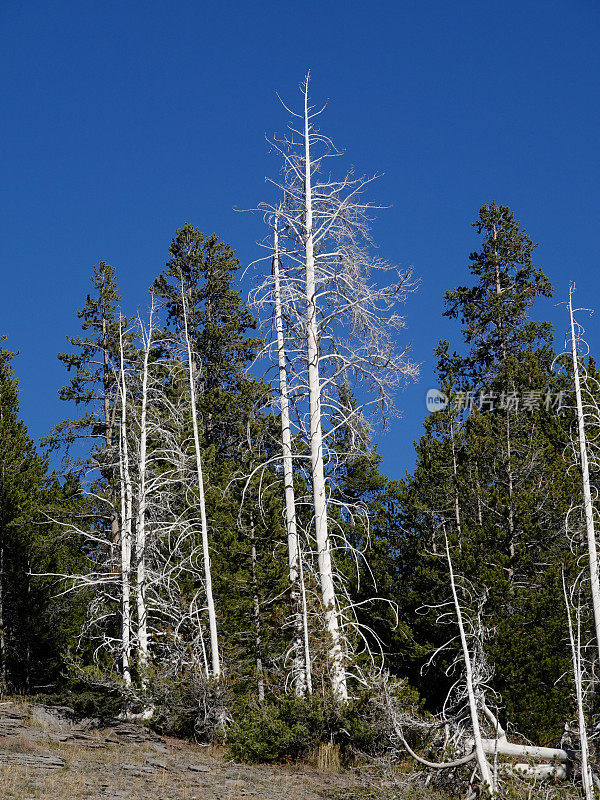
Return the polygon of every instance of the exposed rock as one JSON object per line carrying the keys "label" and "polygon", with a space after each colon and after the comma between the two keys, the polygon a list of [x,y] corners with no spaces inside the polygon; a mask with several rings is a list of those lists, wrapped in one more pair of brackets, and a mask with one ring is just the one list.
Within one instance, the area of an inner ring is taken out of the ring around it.
{"label": "exposed rock", "polygon": [[[321,773],[314,769],[294,765],[287,767],[236,765],[222,755],[219,748],[205,748],[171,737],[163,739],[145,726],[121,719],[79,718],[71,709],[6,703],[0,705],[0,773],[7,773],[15,793],[8,796],[32,800],[126,800],[133,797],[148,800],[224,800],[230,798],[261,800],[359,800],[396,800],[400,796],[370,774],[365,780],[349,772],[343,774]],[[60,745],[60,757],[50,751]],[[32,775],[36,786],[32,793]]]}
{"label": "exposed rock", "polygon": [[72,708],[64,706],[33,706],[31,709],[31,719],[36,722],[44,724],[48,726],[62,728],[69,727],[76,720],[76,714]]}
{"label": "exposed rock", "polygon": [[66,766],[65,760],[52,754],[32,753],[25,753],[9,751],[0,751],[0,764],[16,764],[33,768],[48,769],[60,769]]}
{"label": "exposed rock", "polygon": [[161,742],[161,738],[156,734],[143,726],[132,723],[117,722],[112,729],[115,736],[121,741],[125,741],[133,743],[141,743],[153,741]]}
{"label": "exposed rock", "polygon": [[13,703],[2,703],[0,706],[0,737],[21,735],[28,729],[29,723],[29,710],[25,707],[20,707]]}
{"label": "exposed rock", "polygon": [[164,759],[154,758],[146,758],[146,764],[155,767],[162,769],[167,769],[168,765]]}
{"label": "exposed rock", "polygon": [[4,737],[20,735],[27,730],[27,726],[23,724],[18,720],[0,720],[0,737]]}

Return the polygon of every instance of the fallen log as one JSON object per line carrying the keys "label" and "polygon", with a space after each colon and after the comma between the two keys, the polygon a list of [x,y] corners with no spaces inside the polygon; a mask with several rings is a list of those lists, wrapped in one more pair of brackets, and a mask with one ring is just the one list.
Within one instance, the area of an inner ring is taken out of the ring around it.
{"label": "fallen log", "polygon": [[482,746],[485,753],[489,755],[495,754],[523,758],[529,758],[534,760],[551,761],[557,761],[562,763],[566,763],[573,760],[574,753],[561,748],[553,748],[530,745],[517,744],[509,742],[506,738],[501,737],[497,739],[482,739]]}
{"label": "fallen log", "polygon": [[551,764],[542,764],[534,765],[521,763],[513,764],[512,771],[525,777],[531,777],[539,779],[549,779],[564,780],[567,776],[567,770],[564,764],[557,763]]}

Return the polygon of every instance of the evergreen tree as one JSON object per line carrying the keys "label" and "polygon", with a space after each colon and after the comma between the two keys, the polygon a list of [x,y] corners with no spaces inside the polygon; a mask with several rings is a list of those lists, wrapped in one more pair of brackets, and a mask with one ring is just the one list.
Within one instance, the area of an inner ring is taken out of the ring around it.
{"label": "evergreen tree", "polygon": [[[92,271],[91,281],[95,291],[87,296],[85,306],[76,312],[84,335],[67,336],[67,341],[76,349],[72,353],[58,353],[58,358],[72,375],[69,381],[59,392],[61,399],[85,408],[80,417],[59,422],[44,442],[52,449],[65,448],[65,466],[76,471],[89,469],[90,461],[101,470],[101,486],[96,487],[99,494],[104,494],[108,502],[104,512],[109,518],[113,541],[117,541],[119,536],[117,475],[115,450],[118,438],[117,434],[119,421],[116,417],[118,405],[117,368],[119,361],[119,320],[117,316],[117,304],[121,298],[117,286],[115,269],[102,260]],[[88,447],[80,448],[75,459],[69,457],[71,447],[77,443],[87,443]]]}
{"label": "evergreen tree", "polygon": [[460,319],[465,342],[470,348],[468,354],[456,360],[455,375],[469,380],[479,388],[489,377],[494,377],[510,357],[519,357],[523,351],[552,341],[551,323],[531,321],[527,313],[538,296],[551,297],[552,286],[542,271],[533,264],[534,244],[509,208],[493,203],[481,207],[478,219],[471,224],[483,239],[481,250],[471,253],[469,269],[475,280],[472,286],[462,286],[445,293],[445,316]]}
{"label": "evergreen tree", "polygon": [[44,536],[48,534],[48,526],[42,526],[41,510],[48,502],[52,490],[46,488],[47,461],[38,454],[23,421],[19,419],[18,384],[12,368],[13,353],[0,347],[0,690],[27,690],[39,680],[44,682],[55,676],[61,633],[55,625],[49,629],[45,624],[54,611],[48,585],[31,578],[31,573],[47,566],[49,560],[45,553]]}
{"label": "evergreen tree", "polygon": [[[283,542],[282,524],[272,512],[259,512],[273,505],[270,493],[263,497],[254,482],[246,495],[243,491],[246,477],[261,463],[269,460],[274,441],[273,418],[261,410],[270,404],[269,389],[263,382],[248,375],[247,368],[261,345],[259,340],[248,334],[258,325],[233,282],[239,265],[233,250],[214,234],[207,237],[198,229],[188,224],[176,232],[170,247],[170,258],[163,273],[154,281],[153,291],[164,303],[167,313],[167,328],[164,332],[165,355],[168,351],[167,340],[179,337],[183,327],[182,282],[186,305],[188,330],[195,369],[207,515],[210,536],[214,594],[220,634],[223,639],[224,670],[239,677],[253,675],[260,659],[257,655],[257,637],[262,639],[263,662],[268,655],[269,636],[257,634],[256,601],[262,616],[262,601],[281,594],[281,578],[286,572],[273,567],[273,550],[280,554],[276,538]],[[176,394],[184,388],[173,384],[169,390]],[[278,613],[276,604],[268,609],[270,614]]]}
{"label": "evergreen tree", "polygon": [[[444,564],[437,556],[441,536],[446,532],[455,548],[455,568],[486,598],[487,623],[491,632],[489,648],[495,667],[494,687],[501,692],[510,721],[526,734],[538,740],[556,735],[569,715],[568,693],[555,683],[568,659],[562,635],[563,616],[551,610],[561,608],[560,569],[570,558],[564,532],[564,517],[575,486],[566,471],[562,452],[567,442],[570,419],[556,407],[565,382],[552,373],[551,327],[549,323],[530,320],[529,312],[536,297],[550,295],[551,287],[543,272],[532,263],[533,244],[507,207],[484,205],[474,226],[483,237],[482,247],[469,258],[474,284],[446,292],[446,315],[461,319],[467,354],[450,354],[448,342],[441,342],[436,352],[441,387],[450,398],[449,406],[426,419],[425,434],[417,446],[416,472],[404,483],[402,554],[416,566],[413,594],[415,602],[439,603],[447,594]],[[432,613],[413,629],[416,641],[440,644]],[[424,656],[421,646],[413,649],[417,662]],[[463,408],[468,397],[476,397],[470,408]]]}
{"label": "evergreen tree", "polygon": [[115,434],[115,408],[116,388],[115,365],[118,361],[118,323],[115,306],[121,299],[117,287],[115,269],[101,260],[99,266],[94,266],[91,279],[96,293],[87,296],[85,306],[77,312],[84,336],[68,336],[67,340],[76,349],[74,353],[59,353],[58,357],[65,365],[69,373],[73,373],[67,385],[60,390],[61,399],[86,407],[86,413],[79,419],[66,421],[57,426],[58,444],[62,435],[68,445],[78,437],[85,435],[103,438],[107,448],[112,447]]}
{"label": "evergreen tree", "polygon": [[169,249],[171,256],[163,272],[153,283],[153,292],[165,301],[170,329],[181,330],[183,325],[181,286],[183,280],[189,317],[188,325],[197,364],[199,387],[198,409],[202,416],[205,445],[223,455],[238,442],[241,431],[241,403],[247,412],[256,402],[257,383],[248,378],[245,370],[256,354],[260,341],[247,334],[256,327],[257,321],[241,299],[240,292],[233,286],[233,278],[240,265],[232,248],[214,234],[207,236],[187,222],[175,235]]}

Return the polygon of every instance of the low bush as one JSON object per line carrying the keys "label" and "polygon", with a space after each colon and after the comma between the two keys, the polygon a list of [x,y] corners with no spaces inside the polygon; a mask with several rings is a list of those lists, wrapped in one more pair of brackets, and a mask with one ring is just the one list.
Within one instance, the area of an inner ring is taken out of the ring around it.
{"label": "low bush", "polygon": [[[234,759],[251,763],[269,763],[303,759],[325,742],[337,746],[342,764],[347,764],[361,754],[372,756],[380,755],[388,748],[389,734],[386,718],[374,691],[363,691],[359,696],[342,705],[327,697],[300,698],[289,695],[268,700],[260,704],[254,699],[237,700],[230,709],[233,720],[227,731],[226,744]],[[396,691],[413,703],[418,702],[416,694],[402,682]]]}

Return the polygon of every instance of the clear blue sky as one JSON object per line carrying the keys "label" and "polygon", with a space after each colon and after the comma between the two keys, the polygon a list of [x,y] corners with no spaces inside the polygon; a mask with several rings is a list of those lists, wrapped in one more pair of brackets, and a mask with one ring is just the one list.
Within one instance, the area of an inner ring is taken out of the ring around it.
{"label": "clear blue sky", "polygon": [[[92,265],[104,259],[118,268],[126,312],[146,304],[146,288],[163,267],[173,232],[186,221],[229,240],[244,264],[257,257],[256,241],[264,235],[259,218],[233,211],[254,206],[267,194],[263,178],[276,169],[264,136],[283,129],[286,119],[274,91],[295,102],[298,83],[310,67],[314,100],[332,98],[323,125],[359,171],[386,173],[372,191],[373,199],[393,207],[382,213],[374,232],[383,257],[401,265],[413,264],[422,286],[405,308],[415,357],[422,365],[422,380],[398,397],[404,413],[381,444],[386,472],[396,478],[413,463],[412,441],[421,434],[425,391],[432,383],[432,351],[439,337],[454,337],[458,327],[441,316],[443,291],[467,280],[468,255],[478,241],[469,225],[482,204],[493,200],[511,207],[538,245],[537,259],[556,287],[556,301],[565,299],[569,278],[577,281],[579,304],[600,307],[598,284],[600,11],[598,0],[474,2],[413,1],[292,3],[270,2],[146,2],[7,0],[0,7],[1,154],[0,262],[1,268],[0,331],[9,334],[8,347],[22,351],[14,366],[21,381],[22,414],[33,436],[39,437],[68,412],[56,395],[66,376],[55,354],[65,348],[65,334],[79,332],[75,312],[84,303]],[[549,300],[537,312],[556,323],[562,342],[565,314]],[[592,351],[599,352],[600,324],[592,319],[589,328]]]}

